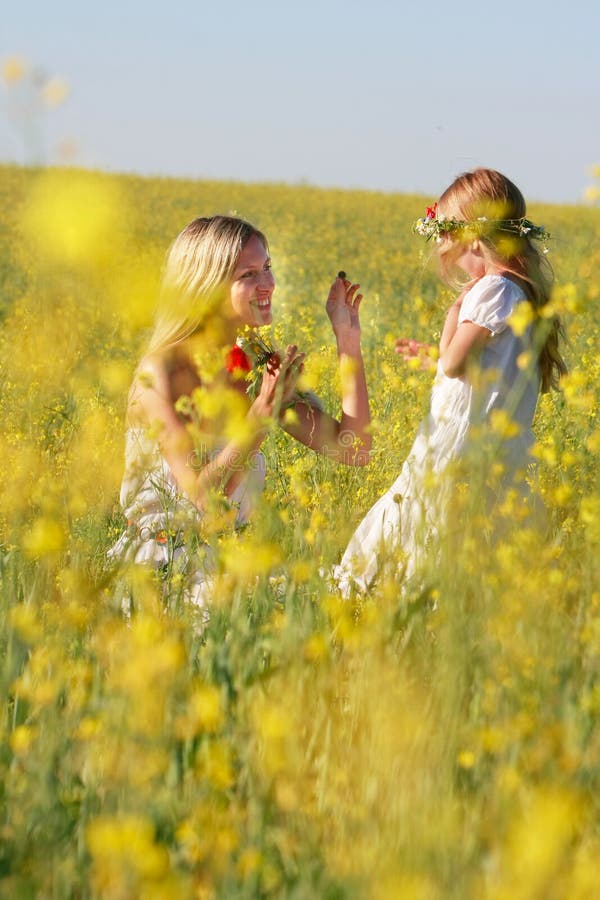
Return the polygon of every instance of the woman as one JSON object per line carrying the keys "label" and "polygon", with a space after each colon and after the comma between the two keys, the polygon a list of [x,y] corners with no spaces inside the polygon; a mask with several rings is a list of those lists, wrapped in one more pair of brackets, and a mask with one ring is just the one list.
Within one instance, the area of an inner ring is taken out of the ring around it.
{"label": "woman", "polygon": [[347,465],[366,465],[371,448],[368,396],[360,344],[359,306],[363,295],[341,272],[332,285],[325,305],[337,343],[338,358],[343,368],[341,421],[326,413],[317,398],[297,390],[305,356],[292,344],[283,355],[268,352],[260,343],[247,353],[236,343],[242,330],[271,324],[272,300],[275,284],[267,242],[261,231],[237,217],[218,216],[194,219],[176,238],[167,256],[161,286],[157,318],[148,350],[137,368],[130,391],[127,420],[126,467],[120,499],[128,520],[127,530],[110,552],[110,556],[186,574],[188,596],[201,606],[205,602],[210,564],[205,542],[197,535],[219,497],[234,512],[237,526],[246,522],[264,482],[265,466],[260,448],[274,422],[313,450]]}

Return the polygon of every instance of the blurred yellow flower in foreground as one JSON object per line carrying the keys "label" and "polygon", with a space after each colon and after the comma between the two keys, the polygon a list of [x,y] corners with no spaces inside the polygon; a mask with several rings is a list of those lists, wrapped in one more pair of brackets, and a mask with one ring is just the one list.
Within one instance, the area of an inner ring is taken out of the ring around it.
{"label": "blurred yellow flower in foreground", "polygon": [[36,558],[59,552],[66,546],[66,534],[60,523],[47,517],[41,517],[36,519],[23,540],[23,548],[29,557]]}
{"label": "blurred yellow flower in foreground", "polygon": [[221,690],[213,684],[203,684],[195,688],[191,695],[185,713],[176,720],[176,732],[181,739],[189,739],[203,732],[215,732],[221,728],[225,719],[225,712],[222,701]]}
{"label": "blurred yellow flower in foreground", "polygon": [[103,895],[126,896],[121,891],[127,886],[132,888],[147,880],[152,881],[162,878],[168,871],[168,855],[165,848],[155,842],[154,827],[151,821],[140,816],[127,815],[122,817],[99,817],[90,823],[86,833],[87,841],[93,862],[94,882],[101,893],[105,891],[114,893]]}
{"label": "blurred yellow flower in foreground", "polygon": [[15,755],[22,755],[26,754],[37,735],[37,729],[26,725],[20,725],[15,728],[10,737],[10,747]]}
{"label": "blurred yellow flower in foreground", "polygon": [[527,301],[523,301],[516,305],[508,320],[508,324],[516,336],[521,337],[534,320],[535,314],[531,303]]}
{"label": "blurred yellow flower in foreground", "polygon": [[106,179],[81,172],[59,170],[45,172],[33,186],[22,214],[22,227],[25,238],[33,244],[44,259],[50,262],[96,265],[108,260],[119,226],[119,220],[123,213],[122,204],[115,184]]}
{"label": "blurred yellow flower in foreground", "polygon": [[69,86],[65,79],[58,77],[53,77],[45,83],[41,90],[42,97],[47,105],[51,107],[55,107],[61,105],[65,100],[69,93]]}
{"label": "blurred yellow flower in foreground", "polygon": [[523,898],[549,896],[551,884],[562,871],[566,854],[580,823],[582,811],[579,798],[572,793],[553,787],[542,787],[531,791],[523,805],[523,812],[513,823],[509,832],[503,856],[502,874],[497,884],[493,886],[489,896],[498,900],[510,897]]}
{"label": "blurred yellow flower in foreground", "polygon": [[23,79],[27,68],[24,59],[18,56],[10,56],[2,63],[2,76],[4,81],[8,84],[12,84],[18,82]]}
{"label": "blurred yellow flower in foreground", "polygon": [[222,558],[225,568],[228,572],[242,581],[251,580],[257,576],[266,574],[274,567],[281,562],[282,557],[280,547],[273,543],[254,544],[249,541],[241,541],[235,536],[222,544]]}
{"label": "blurred yellow flower in foreground", "polygon": [[504,410],[493,410],[490,417],[490,422],[492,431],[503,439],[508,439],[516,437],[521,430],[519,424],[512,420],[508,413]]}
{"label": "blurred yellow flower in foreground", "polygon": [[42,636],[42,627],[35,607],[30,604],[21,604],[12,608],[9,613],[9,622],[14,629],[25,642],[33,644]]}

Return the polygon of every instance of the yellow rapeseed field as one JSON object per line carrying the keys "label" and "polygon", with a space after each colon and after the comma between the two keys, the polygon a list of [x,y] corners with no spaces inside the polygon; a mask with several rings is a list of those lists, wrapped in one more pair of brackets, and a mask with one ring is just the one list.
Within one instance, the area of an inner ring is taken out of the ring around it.
{"label": "yellow rapeseed field", "polygon": [[[493,525],[483,512],[477,471],[457,498],[456,525],[417,591],[403,591],[391,576],[360,603],[346,602],[328,587],[322,573],[338,560],[357,522],[398,473],[427,405],[432,375],[406,366],[393,351],[396,337],[437,338],[449,297],[411,224],[433,198],[299,187],[110,176],[76,170],[0,167],[1,394],[0,473],[0,897],[15,898],[306,898],[550,900],[597,898],[600,834],[600,208],[532,206],[531,217],[552,232],[551,258],[558,279],[553,303],[567,324],[569,370],[560,392],[541,398],[535,424],[539,485],[551,522],[543,536],[507,495]],[[124,526],[118,503],[127,387],[152,318],[161,261],[170,241],[194,216],[236,211],[268,235],[277,279],[273,343],[296,342],[307,353],[305,381],[335,414],[336,356],[323,306],[328,286],[341,267],[363,285],[363,346],[372,402],[375,449],[370,467],[344,470],[277,432],[267,438],[268,486],[256,519],[239,538],[216,516],[212,535],[220,566],[209,623],[202,629],[182,600],[174,577],[166,590],[142,569],[118,570],[105,556]]]}

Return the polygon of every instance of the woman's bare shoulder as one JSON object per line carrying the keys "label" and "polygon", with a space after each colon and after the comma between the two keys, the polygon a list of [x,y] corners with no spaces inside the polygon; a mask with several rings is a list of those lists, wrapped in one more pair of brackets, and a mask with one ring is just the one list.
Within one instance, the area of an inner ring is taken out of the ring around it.
{"label": "woman's bare shoulder", "polygon": [[168,386],[169,382],[169,374],[172,368],[172,361],[168,355],[163,353],[146,354],[139,362],[134,375],[133,384],[139,391],[154,391],[162,394]]}
{"label": "woman's bare shoulder", "polygon": [[170,401],[169,378],[170,365],[169,358],[164,354],[156,353],[144,356],[140,361],[135,371],[129,393],[128,406],[128,418],[131,424],[144,424],[153,418],[159,408]]}

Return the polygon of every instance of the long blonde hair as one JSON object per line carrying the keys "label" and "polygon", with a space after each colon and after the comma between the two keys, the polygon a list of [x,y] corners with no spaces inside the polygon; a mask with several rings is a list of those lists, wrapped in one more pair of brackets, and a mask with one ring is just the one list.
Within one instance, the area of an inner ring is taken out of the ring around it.
{"label": "long blonde hair", "polygon": [[[520,191],[507,177],[492,169],[481,168],[460,175],[444,192],[437,203],[438,215],[478,224],[477,235],[484,258],[518,283],[535,311],[539,312],[550,300],[554,276],[550,264],[525,234],[511,233],[502,228],[502,223],[523,219],[526,215],[526,203]],[[568,370],[559,349],[560,338],[565,336],[562,324],[557,316],[543,317],[536,315],[535,327],[540,335],[539,366],[542,392],[557,388],[560,376]],[[468,229],[453,239],[442,241],[438,247],[441,273],[446,283],[456,286],[456,263],[464,249],[464,240],[474,240]]]}
{"label": "long blonde hair", "polygon": [[215,315],[226,301],[228,287],[243,249],[252,236],[258,237],[268,253],[268,243],[263,233],[245,220],[232,216],[217,215],[210,217],[199,217],[190,222],[174,240],[166,256],[163,268],[154,328],[147,351],[153,353],[173,346],[185,340],[200,330],[211,315]]}

